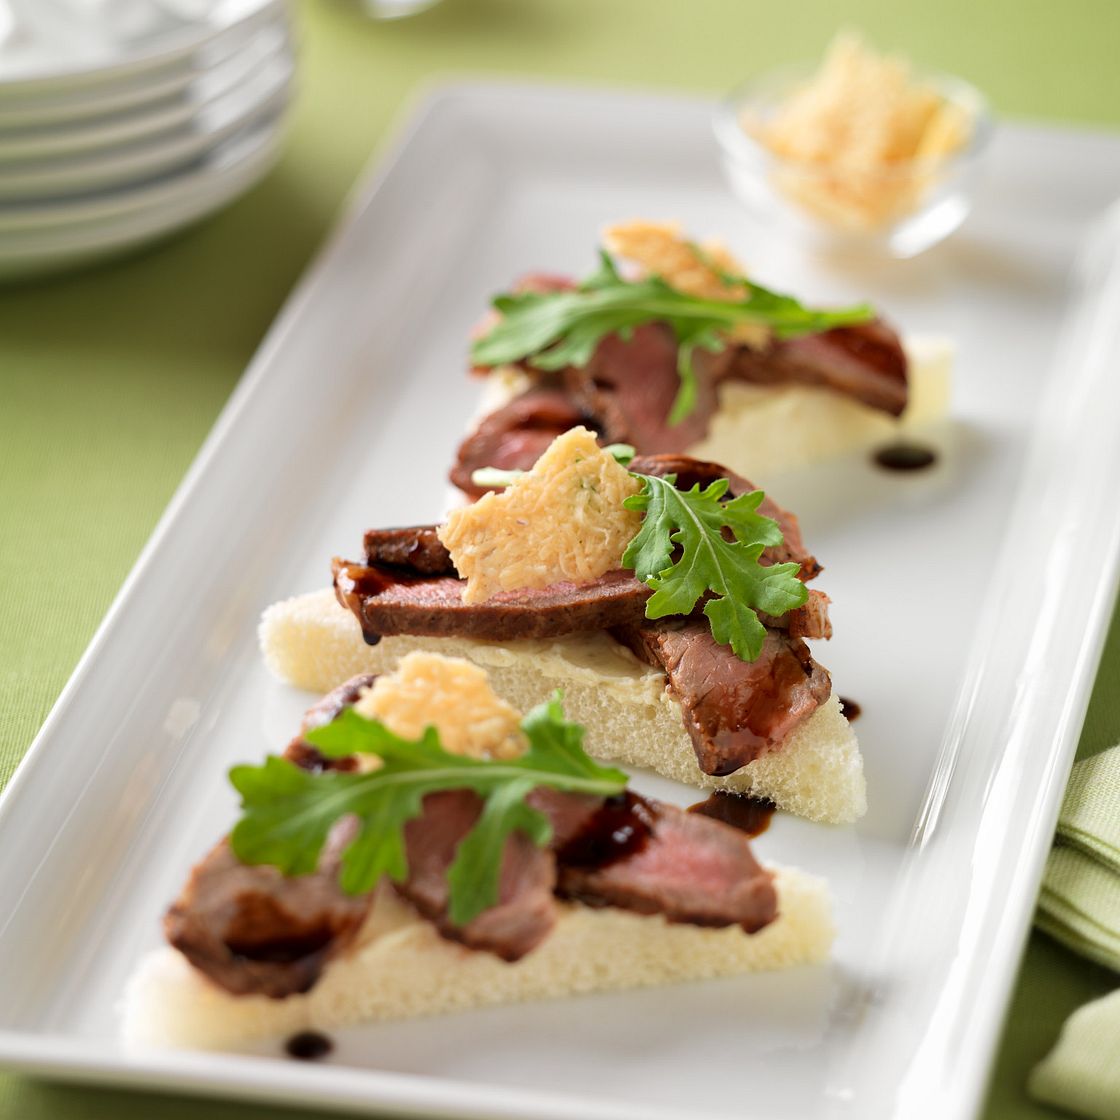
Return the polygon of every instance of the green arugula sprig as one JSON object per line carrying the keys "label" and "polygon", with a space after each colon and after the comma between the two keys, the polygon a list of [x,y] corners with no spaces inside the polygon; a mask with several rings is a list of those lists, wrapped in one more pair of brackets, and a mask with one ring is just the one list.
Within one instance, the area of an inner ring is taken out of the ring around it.
{"label": "green arugula sprig", "polygon": [[636,326],[655,321],[667,322],[677,338],[680,387],[667,420],[670,425],[678,424],[694,410],[699,389],[692,357],[697,349],[718,352],[727,345],[725,331],[741,323],[766,325],[779,340],[868,321],[875,313],[867,303],[834,310],[809,309],[791,296],[777,293],[740,276],[725,276],[727,282],[745,287],[748,295],[740,301],[702,299],[675,289],[657,275],[625,281],[609,254],[600,250],[600,268],[576,289],[547,292],[502,293],[492,301],[502,318],[472,346],[472,360],[476,365],[491,366],[523,361],[540,370],[559,370],[569,365],[586,366],[600,341],[611,332],[628,338]]}
{"label": "green arugula sprig", "polygon": [[483,761],[446,752],[431,726],[415,742],[396,736],[381,723],[345,709],[332,723],[309,732],[305,739],[330,758],[370,753],[379,757],[383,765],[367,773],[331,771],[314,774],[273,755],[262,766],[240,765],[230,771],[230,781],[242,796],[242,815],[231,835],[232,851],[243,864],[271,864],[290,876],[314,872],[331,827],[345,815],[355,814],[360,828],[341,856],[340,887],[349,894],[369,892],[384,875],[400,883],[409,875],[403,825],[420,814],[425,795],[443,790],[472,789],[484,799],[484,811],[460,845],[448,873],[450,919],[461,927],[498,901],[502,851],[506,838],[517,829],[543,847],[552,837],[548,818],[525,802],[526,795],[537,786],[609,797],[624,789],[628,777],[620,770],[599,766],[582,751],[583,727],[564,718],[560,692],[528,713],[520,724],[530,745],[526,753],[510,761]]}
{"label": "green arugula sprig", "polygon": [[[703,607],[717,641],[730,645],[737,656],[748,662],[758,657],[766,633],[756,610],[778,616],[807,602],[808,591],[797,575],[800,566],[796,563],[762,566],[758,561],[763,549],[784,543],[779,523],[757,512],[765,493],[757,490],[723,503],[730,482],[726,479],[715,480],[703,491],[695,484],[689,492],[675,489],[675,476],[658,477],[629,472],[644,485],[640,493],[623,501],[626,508],[645,513],[641,528],[625,550],[621,563],[655,591],[644,608],[648,619],[690,614],[701,597],[710,596]],[[479,486],[506,487],[527,472],[486,467],[473,471],[472,481]],[[603,448],[625,466],[635,455],[630,445],[613,445]],[[735,535],[732,542],[723,537],[725,527]]]}
{"label": "green arugula sprig", "polygon": [[[716,640],[729,646],[740,659],[750,662],[758,657],[767,631],[755,611],[778,616],[807,602],[808,590],[797,576],[798,563],[759,565],[759,558],[765,547],[780,545],[784,539],[778,522],[756,512],[765,495],[759,489],[722,502],[730,482],[718,478],[701,491],[698,484],[687,491],[677,490],[674,476],[658,477],[636,474],[643,484],[642,492],[624,500],[625,508],[644,512],[641,528],[625,550],[621,563],[655,591],[645,606],[648,619],[689,614],[705,596],[703,609]],[[726,540],[722,530],[730,528],[735,540]]]}

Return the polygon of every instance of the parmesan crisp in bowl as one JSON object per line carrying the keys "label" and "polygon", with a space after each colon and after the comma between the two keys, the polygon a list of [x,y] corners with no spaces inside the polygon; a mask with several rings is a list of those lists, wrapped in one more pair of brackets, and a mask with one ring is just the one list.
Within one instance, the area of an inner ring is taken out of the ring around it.
{"label": "parmesan crisp in bowl", "polygon": [[718,108],[714,125],[730,184],[741,201],[762,223],[784,227],[809,248],[827,252],[852,252],[905,258],[918,254],[954,231],[967,215],[981,157],[991,133],[991,120],[982,94],[966,82],[946,75],[918,75],[902,57],[877,54],[855,35],[842,35],[833,42],[815,73],[797,67],[765,74],[741,86]]}

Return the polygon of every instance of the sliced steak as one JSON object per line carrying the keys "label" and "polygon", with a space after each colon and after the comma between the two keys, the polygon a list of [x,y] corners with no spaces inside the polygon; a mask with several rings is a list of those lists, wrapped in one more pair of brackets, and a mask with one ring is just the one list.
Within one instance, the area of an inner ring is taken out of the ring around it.
{"label": "sliced steak", "polygon": [[780,747],[790,734],[830,696],[831,682],[827,671],[813,660],[803,640],[769,629],[760,656],[750,664],[739,659],[730,648],[715,641],[706,620],[636,626],[613,633],[647,662],[666,671],[668,689],[681,706],[684,725],[690,736],[701,772],[721,776],[733,773],[763,753]]}
{"label": "sliced steak", "polygon": [[540,787],[529,794],[530,803],[548,816],[553,827],[552,848],[557,852],[558,895],[594,906],[613,906],[645,914],[663,914],[668,920],[710,926],[740,925],[750,933],[761,928],[776,916],[776,900],[770,875],[753,858],[747,836],[729,825],[703,817],[698,825],[692,815],[670,805],[644,798],[630,790],[605,799],[563,793]]}
{"label": "sliced steak", "polygon": [[596,420],[606,442],[629,442],[646,454],[682,451],[705,437],[712,415],[718,406],[717,384],[730,367],[733,355],[730,349],[715,353],[697,349],[692,360],[697,382],[697,401],[690,414],[674,426],[669,424],[669,415],[681,385],[678,363],[679,344],[671,328],[666,323],[647,323],[635,327],[627,339],[615,333],[601,339],[587,367],[572,367],[565,371],[565,384],[575,402]]}
{"label": "sliced steak", "polygon": [[328,693],[320,700],[306,710],[301,725],[301,733],[306,734],[307,732],[331,723],[344,709],[354,705],[363,691],[373,685],[377,678],[377,674],[360,674],[351,678]]}
{"label": "sliced steak", "polygon": [[465,604],[462,599],[463,581],[449,577],[413,577],[386,566],[357,566],[337,559],[333,563],[334,583],[339,602],[356,614],[366,641],[374,645],[381,637],[399,634],[442,637],[457,636],[497,641],[552,637],[578,632],[602,630],[642,620],[645,604],[652,592],[628,571],[615,570],[590,583],[559,582],[543,589],[526,589],[501,593],[481,604]]}
{"label": "sliced steak", "polygon": [[[686,490],[697,484],[702,488],[719,479],[725,478],[729,481],[727,500],[758,489],[751,482],[720,464],[678,455],[638,455],[632,461],[628,467],[633,472],[659,477],[675,475],[677,489]],[[796,562],[801,566],[800,578],[806,581],[812,580],[824,569],[804,545],[797,517],[766,496],[760,506],[758,512],[777,521],[783,534],[783,543],[780,547],[765,549],[760,562],[768,564],[775,563]]]}
{"label": "sliced steak", "polygon": [[[241,864],[225,838],[193,870],[184,890],[164,917],[164,931],[169,942],[216,984],[235,995],[255,994],[278,998],[305,992],[315,984],[327,963],[351,945],[368,912],[373,893],[350,897],[338,886],[339,855],[353,837],[355,819],[345,817],[335,826],[316,873],[288,877],[272,866]],[[395,887],[444,937],[512,961],[520,958],[545,938],[556,920],[554,856],[517,832],[507,840],[502,866],[499,902],[462,928],[454,926],[447,913],[448,890],[445,876],[457,846],[478,817],[482,801],[471,791],[452,791],[426,797],[422,815],[404,826],[410,873],[406,882]]]}
{"label": "sliced steak", "polygon": [[334,689],[306,711],[302,721],[300,734],[290,742],[284,753],[285,758],[301,768],[315,774],[327,770],[350,771],[357,769],[357,760],[352,757],[329,757],[323,754],[303,737],[310,731],[330,723],[346,708],[354,704],[363,690],[371,686],[376,679],[376,674],[362,674],[354,677]]}
{"label": "sliced steak", "polygon": [[800,607],[795,608],[780,616],[772,616],[760,611],[758,615],[763,624],[769,628],[788,631],[791,638],[817,639],[830,639],[832,635],[832,627],[829,615],[830,596],[816,589],[810,589],[808,601]]}
{"label": "sliced steak", "polygon": [[448,551],[438,537],[438,527],[433,524],[400,528],[367,530],[364,536],[364,547],[367,564],[383,564],[407,569],[412,572],[425,575],[455,575],[456,571]]}
{"label": "sliced steak", "polygon": [[555,860],[550,850],[539,848],[521,832],[514,832],[506,841],[502,862],[498,902],[461,928],[452,923],[448,913],[449,891],[447,875],[459,844],[475,824],[482,809],[482,799],[470,790],[454,790],[427,795],[423,801],[423,815],[407,823],[404,829],[409,870],[407,882],[395,885],[399,893],[436,926],[442,936],[476,949],[487,950],[508,961],[517,961],[542,941],[554,926],[557,916],[553,890],[555,883]]}
{"label": "sliced steak", "polygon": [[773,342],[764,351],[738,346],[728,372],[729,377],[762,384],[801,383],[823,387],[854,398],[872,407],[898,417],[905,409],[908,397],[907,358],[897,334],[881,318],[868,323]]}
{"label": "sliced steak", "polygon": [[453,484],[469,496],[477,498],[490,488],[475,485],[472,475],[476,469],[493,467],[505,470],[529,470],[557,436],[581,424],[597,431],[601,429],[598,420],[578,404],[565,389],[545,384],[528,390],[482,419],[477,428],[461,442],[450,477]]}
{"label": "sliced steak", "polygon": [[243,865],[234,855],[227,840],[222,840],[193,870],[183,891],[164,917],[164,930],[168,941],[213,982],[235,995],[260,994],[276,999],[307,991],[316,982],[326,963],[352,942],[368,911],[371,896],[346,896],[337,885],[337,864],[328,860],[315,874],[287,877],[274,867]]}
{"label": "sliced steak", "polygon": [[[727,824],[629,793],[605,801],[597,816],[558,849],[559,894],[591,906],[614,906],[645,914],[663,914],[669,921],[716,927],[739,925],[749,934],[763,928],[777,916],[777,899],[771,875],[755,861],[747,836]],[[639,837],[619,856],[618,835],[627,836],[626,818],[639,822],[629,826],[629,835]]]}
{"label": "sliced steak", "polygon": [[445,875],[459,840],[469,831],[481,808],[480,798],[464,791],[431,795],[425,799],[423,819],[405,826],[411,874],[407,885],[398,888],[446,937],[499,954],[506,960],[518,960],[545,936],[557,917],[551,893],[596,907],[613,906],[643,914],[662,914],[670,921],[717,927],[738,925],[750,933],[762,928],[778,915],[772,876],[754,860],[747,835],[726,824],[644,798],[630,790],[607,799],[564,793],[539,786],[528,796],[529,803],[549,817],[553,832],[549,850],[539,849],[518,832],[506,843],[499,903],[460,930],[446,927],[447,888]]}
{"label": "sliced steak", "polygon": [[326,771],[350,772],[358,768],[357,760],[353,756],[331,757],[325,755],[301,736],[297,736],[288,745],[284,752],[283,757],[302,769],[312,773],[320,773]]}

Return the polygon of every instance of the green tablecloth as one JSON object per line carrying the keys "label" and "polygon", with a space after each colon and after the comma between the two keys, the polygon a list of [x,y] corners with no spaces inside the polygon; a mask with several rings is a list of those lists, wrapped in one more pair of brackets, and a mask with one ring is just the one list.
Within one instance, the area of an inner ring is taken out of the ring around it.
{"label": "green tablecloth", "polygon": [[[407,22],[376,25],[347,0],[307,0],[301,7],[302,41],[299,92],[285,158],[265,182],[226,212],[164,246],[84,274],[0,293],[0,785],[15,768],[256,345],[332,221],[348,188],[416,83],[439,74],[481,72],[722,91],[756,68],[816,56],[839,24],[830,0],[802,0],[796,6],[716,0],[454,0]],[[901,47],[922,63],[965,75],[983,87],[1001,113],[1120,126],[1119,7],[1113,0],[993,0],[903,4],[881,0],[852,0],[843,7],[847,25],[865,28],[880,44]],[[1059,1115],[1029,1102],[1023,1089],[1028,1069],[1052,1044],[1062,1019],[1078,1004],[1111,988],[1115,978],[1035,934],[1028,948],[992,1080],[986,1115],[1024,1120]],[[277,1110],[55,1086],[0,1074],[0,1117],[24,1120],[151,1117],[256,1120]],[[1120,741],[1120,703],[1113,695],[1120,671],[1120,621],[1114,623],[1081,747],[1086,754]]]}

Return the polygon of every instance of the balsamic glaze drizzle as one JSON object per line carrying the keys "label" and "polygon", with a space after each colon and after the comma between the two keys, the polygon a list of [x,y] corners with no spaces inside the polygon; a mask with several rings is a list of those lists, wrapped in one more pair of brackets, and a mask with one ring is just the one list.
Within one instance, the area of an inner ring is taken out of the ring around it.
{"label": "balsamic glaze drizzle", "polygon": [[776,807],[772,801],[749,797],[717,789],[707,799],[690,807],[689,811],[719,820],[736,828],[752,838],[767,830]]}
{"label": "balsamic glaze drizzle", "polygon": [[898,472],[911,472],[929,468],[936,463],[938,456],[936,451],[931,448],[916,444],[899,442],[879,449],[873,453],[873,461],[879,466],[887,470]]}

